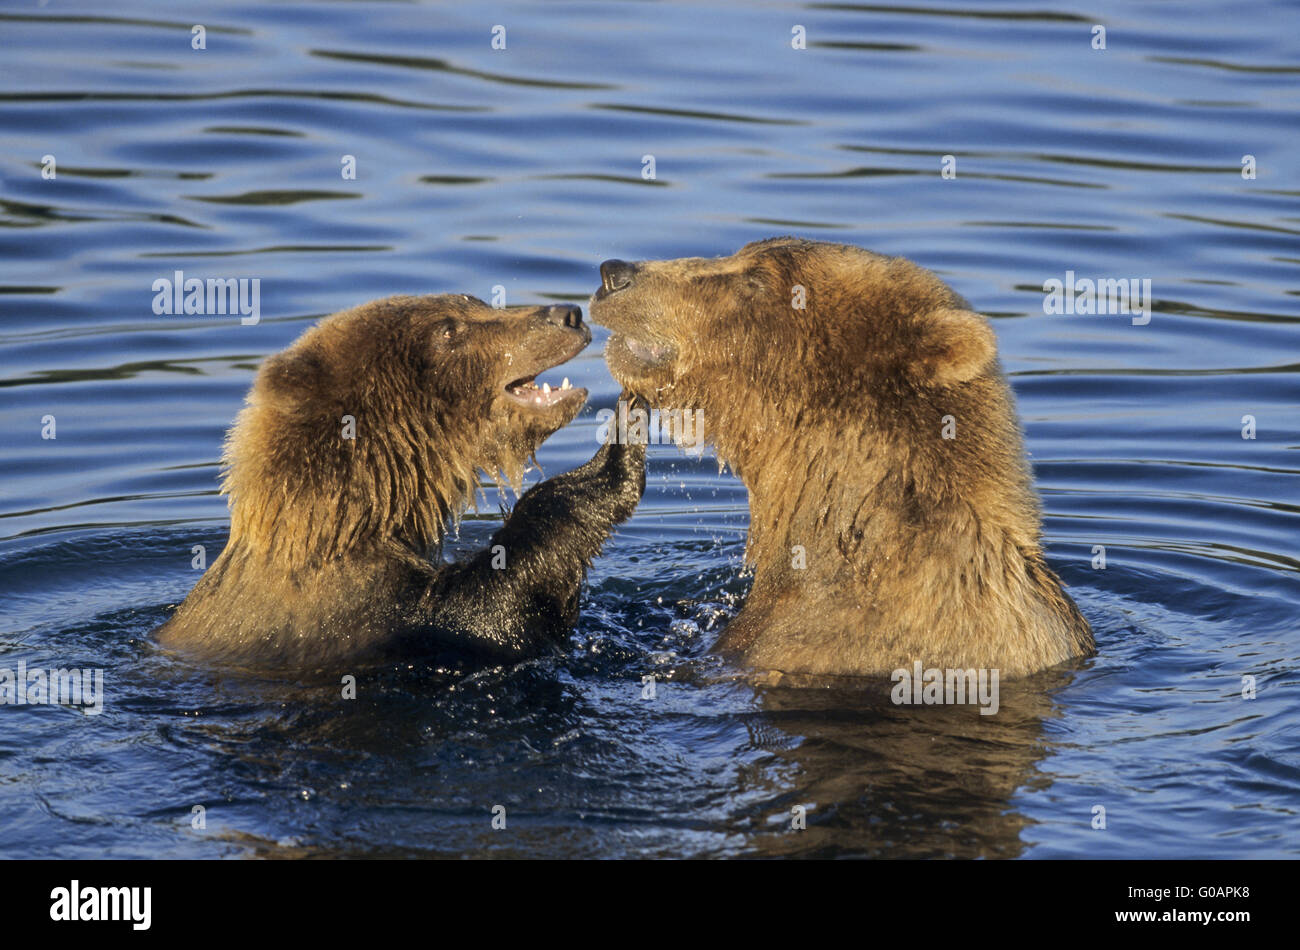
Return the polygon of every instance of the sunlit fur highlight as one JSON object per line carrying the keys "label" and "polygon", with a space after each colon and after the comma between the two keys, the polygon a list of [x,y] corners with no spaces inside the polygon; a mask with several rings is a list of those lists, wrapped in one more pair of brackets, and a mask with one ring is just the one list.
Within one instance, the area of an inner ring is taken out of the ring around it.
{"label": "sunlit fur highlight", "polygon": [[[445,531],[474,499],[481,472],[519,488],[529,458],[547,436],[574,417],[582,401],[548,417],[509,409],[502,385],[522,373],[539,346],[560,346],[514,311],[496,311],[479,301],[458,295],[388,298],[333,315],[305,333],[291,347],[265,361],[224,445],[222,487],[231,508],[231,533],[223,551],[159,635],[165,645],[232,661],[301,665],[356,655],[393,638],[394,632],[419,621],[407,609],[434,577]],[[354,419],[355,438],[344,438],[344,416]]]}
{"label": "sunlit fur highlight", "polygon": [[[755,578],[743,609],[717,645],[750,667],[792,673],[855,675],[885,673],[920,660],[928,667],[997,668],[1007,675],[1028,673],[1092,651],[1092,632],[1042,557],[1039,509],[1011,394],[996,356],[996,340],[987,322],[935,275],[904,259],[884,257],[853,247],[780,238],[755,244],[728,258],[643,262],[630,286],[592,304],[592,318],[612,328],[610,366],[619,380],[658,407],[704,410],[705,434],[750,490],[750,526],[746,554]],[[671,348],[673,358],[662,366],[640,367],[619,354],[619,334]],[[955,417],[957,439],[941,438],[944,416]],[[806,309],[791,307],[795,284],[806,289]],[[793,567],[795,545],[806,549],[807,568]]]}

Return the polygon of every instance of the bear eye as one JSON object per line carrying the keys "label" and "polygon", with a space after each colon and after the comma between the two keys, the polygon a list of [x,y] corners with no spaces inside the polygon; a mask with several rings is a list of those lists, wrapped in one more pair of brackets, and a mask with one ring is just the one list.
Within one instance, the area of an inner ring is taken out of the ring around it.
{"label": "bear eye", "polygon": [[460,336],[461,327],[454,319],[444,319],[435,325],[433,332],[435,346],[443,346],[453,342]]}

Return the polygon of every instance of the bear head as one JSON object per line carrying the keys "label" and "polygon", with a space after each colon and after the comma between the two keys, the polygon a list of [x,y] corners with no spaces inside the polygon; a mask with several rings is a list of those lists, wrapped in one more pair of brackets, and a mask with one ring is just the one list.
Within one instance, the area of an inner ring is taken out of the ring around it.
{"label": "bear head", "polygon": [[607,364],[619,382],[657,407],[703,410],[709,437],[729,461],[739,462],[747,445],[777,432],[791,432],[820,420],[849,431],[863,427],[897,431],[897,409],[931,401],[925,396],[944,390],[948,397],[972,380],[998,377],[995,337],[988,323],[932,273],[902,258],[889,258],[855,247],[785,237],[751,243],[732,256],[712,259],[696,258],[630,263],[613,259],[601,265],[602,285],[591,299],[591,319],[613,330],[606,351]]}
{"label": "bear head", "polygon": [[501,472],[518,488],[529,457],[547,437],[573,419],[586,400],[586,389],[536,381],[537,375],[575,357],[592,339],[578,307],[571,305],[495,308],[467,295],[391,297],[330,316],[261,366],[244,409],[226,441],[224,491],[230,496],[233,541],[308,558],[330,558],[377,543],[425,554],[439,545],[446,522],[459,516],[478,483],[479,470],[497,479]]}

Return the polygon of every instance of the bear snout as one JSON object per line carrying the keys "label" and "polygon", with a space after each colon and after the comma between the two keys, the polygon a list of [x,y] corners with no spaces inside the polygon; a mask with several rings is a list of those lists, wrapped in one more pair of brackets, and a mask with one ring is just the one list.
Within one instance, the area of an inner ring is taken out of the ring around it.
{"label": "bear snout", "polygon": [[564,328],[575,329],[582,328],[583,324],[582,310],[579,306],[571,304],[557,304],[544,308],[543,313],[547,322]]}
{"label": "bear snout", "polygon": [[602,282],[602,290],[606,295],[631,285],[637,269],[635,265],[618,259],[612,259],[604,261],[600,266],[600,271]]}

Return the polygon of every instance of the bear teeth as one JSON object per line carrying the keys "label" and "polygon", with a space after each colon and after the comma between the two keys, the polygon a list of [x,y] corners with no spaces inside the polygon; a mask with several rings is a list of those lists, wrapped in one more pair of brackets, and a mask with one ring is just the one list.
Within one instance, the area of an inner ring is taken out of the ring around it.
{"label": "bear teeth", "polygon": [[562,392],[573,390],[573,386],[568,377],[564,377],[560,385],[554,389],[547,383],[543,383],[539,386],[534,380],[530,380],[510,386],[508,390],[512,395],[538,405],[545,405],[557,400]]}

